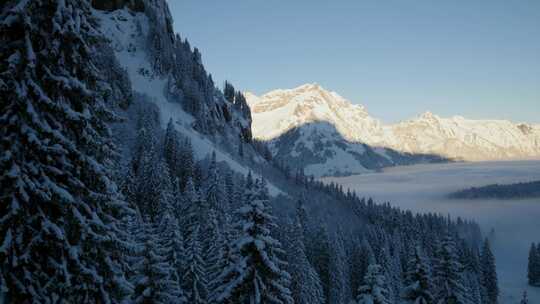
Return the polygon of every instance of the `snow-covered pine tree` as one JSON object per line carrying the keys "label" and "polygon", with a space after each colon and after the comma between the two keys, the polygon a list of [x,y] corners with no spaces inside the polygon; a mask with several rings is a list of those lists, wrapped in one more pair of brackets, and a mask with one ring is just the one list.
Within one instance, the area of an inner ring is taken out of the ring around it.
{"label": "snow-covered pine tree", "polygon": [[172,180],[169,173],[169,169],[166,163],[160,156],[156,149],[149,149],[143,156],[141,162],[141,166],[137,184],[141,193],[140,197],[139,208],[143,216],[157,223],[164,212],[170,212],[175,204],[173,190]]}
{"label": "snow-covered pine tree", "polygon": [[186,261],[185,242],[178,223],[178,219],[168,212],[162,216],[158,227],[159,239],[158,246],[160,246],[165,262],[172,267],[169,279],[174,283],[174,287],[179,289],[179,296],[181,301],[187,301],[184,291],[182,289],[182,277],[187,267],[185,263]]}
{"label": "snow-covered pine tree", "polygon": [[418,245],[413,248],[407,266],[407,270],[405,274],[405,286],[402,291],[401,296],[407,303],[416,304],[434,304],[434,298],[432,294],[433,287],[432,282],[431,272],[428,261],[425,257],[420,246]]}
{"label": "snow-covered pine tree", "polygon": [[172,180],[174,181],[178,175],[179,168],[180,164],[179,140],[178,135],[174,128],[174,124],[172,118],[168,122],[164,137],[163,150],[163,155],[166,162],[168,166]]}
{"label": "snow-covered pine tree", "polygon": [[119,264],[121,256],[114,252],[118,246],[118,224],[121,217],[130,212],[127,204],[120,199],[110,171],[110,157],[115,154],[106,122],[115,116],[109,109],[113,102],[109,100],[99,71],[94,61],[97,44],[102,40],[97,32],[88,1],[53,0],[49,1],[3,1],[0,14],[0,100],[2,111],[0,118],[0,172],[0,212],[2,216],[0,223],[0,265],[3,299],[9,303],[42,302],[72,303],[121,301],[129,291]]}
{"label": "snow-covered pine tree", "polygon": [[179,162],[181,165],[179,166],[177,174],[178,174],[180,181],[180,190],[184,192],[188,179],[195,177],[194,176],[194,162],[193,148],[190,140],[186,138],[183,142],[180,148],[179,157]]}
{"label": "snow-covered pine tree", "polygon": [[203,217],[203,211],[206,205],[200,193],[195,187],[190,176],[186,183],[184,194],[185,215],[180,220],[180,228],[184,236],[185,242],[185,264],[182,282],[189,303],[206,303],[208,296],[208,283],[206,269],[204,246],[204,238],[205,232],[203,227],[203,223],[208,220]]}
{"label": "snow-covered pine tree", "polygon": [[138,128],[128,173],[127,173],[124,184],[122,188],[127,199],[143,216],[155,219],[160,196],[159,189],[164,185],[160,185],[162,177],[157,170],[161,170],[158,166],[159,156],[157,153],[157,139],[154,131],[149,113],[142,112],[139,116]]}
{"label": "snow-covered pine tree", "polygon": [[346,254],[343,242],[343,232],[339,225],[337,230],[331,238],[329,272],[330,276],[329,297],[329,303],[336,304],[344,304],[349,302],[352,297],[348,272],[348,258]]}
{"label": "snow-covered pine tree", "polygon": [[185,299],[174,268],[167,260],[167,253],[160,243],[163,239],[156,224],[152,223],[139,223],[143,228],[138,230],[140,234],[137,239],[142,249],[138,260],[133,267],[135,274],[133,279],[134,291],[132,297],[133,303],[142,304],[158,303],[162,304],[177,303],[186,303]]}
{"label": "snow-covered pine tree", "polygon": [[131,167],[136,175],[140,174],[140,169],[143,157],[148,154],[149,151],[157,152],[155,147],[158,145],[154,123],[155,118],[152,112],[145,108],[147,107],[140,106],[137,112],[137,131],[134,146],[130,149],[133,151],[131,155]]}
{"label": "snow-covered pine tree", "polygon": [[120,189],[123,194],[126,201],[130,204],[131,208],[135,210],[140,213],[138,201],[139,201],[139,196],[140,194],[137,183],[138,181],[137,175],[133,166],[129,166],[126,172],[127,172],[122,181]]}
{"label": "snow-covered pine tree", "polygon": [[211,155],[210,162],[208,170],[208,175],[206,179],[206,200],[210,208],[216,212],[217,219],[219,223],[219,227],[222,228],[225,226],[224,219],[225,221],[225,215],[230,212],[229,209],[228,200],[227,196],[225,192],[225,186],[218,167],[216,159],[216,154],[214,150]]}
{"label": "snow-covered pine tree", "polygon": [[203,179],[203,169],[201,165],[201,163],[197,162],[194,163],[193,172],[193,181],[196,189],[201,189],[202,191]]}
{"label": "snow-covered pine tree", "polygon": [[391,301],[395,302],[395,300],[399,299],[399,290],[398,286],[400,278],[397,276],[398,270],[394,268],[393,258],[394,258],[391,254],[390,246],[388,240],[385,240],[383,246],[380,250],[377,259],[378,264],[381,266],[384,273],[385,279],[387,286],[388,296]]}
{"label": "snow-covered pine tree", "polygon": [[184,289],[189,303],[196,304],[206,304],[208,301],[208,283],[206,278],[205,265],[199,232],[201,227],[197,221],[191,228],[191,232],[186,240],[187,245],[186,252],[186,267],[183,278]]}
{"label": "snow-covered pine tree", "polygon": [[225,99],[231,103],[234,103],[235,91],[235,89],[233,85],[227,81],[225,81],[223,92]]}
{"label": "snow-covered pine tree", "polygon": [[182,198],[183,211],[182,209],[183,216],[179,218],[180,228],[185,239],[187,239],[193,230],[193,226],[198,220],[198,212],[200,201],[200,196],[199,191],[196,190],[193,182],[191,178],[188,178]]}
{"label": "snow-covered pine tree", "polygon": [[350,261],[351,265],[350,274],[351,290],[357,290],[363,283],[363,279],[367,271],[368,266],[376,263],[375,257],[371,246],[365,237],[353,239],[352,250]]}
{"label": "snow-covered pine tree", "polygon": [[368,270],[364,278],[364,283],[359,287],[357,299],[357,304],[389,304],[391,303],[388,297],[388,291],[386,287],[385,277],[381,266],[377,264],[373,264],[368,267]]}
{"label": "snow-covered pine tree", "polygon": [[328,300],[329,296],[330,278],[330,272],[329,268],[330,264],[330,243],[328,229],[325,223],[321,223],[314,227],[313,228],[313,233],[310,233],[309,238],[306,238],[306,245],[307,255],[312,265],[317,272],[321,281],[323,288],[325,298]]}
{"label": "snow-covered pine tree", "polygon": [[464,274],[465,284],[468,289],[468,296],[469,300],[472,304],[476,304],[481,303],[482,299],[482,294],[485,294],[483,290],[484,288],[480,282],[481,278],[480,271],[479,252],[475,245],[475,248],[465,248],[466,255],[462,262],[464,269]]}
{"label": "snow-covered pine tree", "polygon": [[209,298],[211,299],[215,299],[219,291],[219,287],[224,283],[222,280],[221,275],[229,266],[234,264],[234,259],[231,246],[232,235],[230,233],[228,229],[218,234],[219,238],[216,242],[216,246],[212,247],[209,256],[213,254],[215,257],[212,258],[210,262],[207,262],[208,269],[209,284],[208,282]]}
{"label": "snow-covered pine tree", "polygon": [[203,245],[203,250],[205,277],[208,283],[208,291],[210,297],[220,284],[219,281],[219,277],[227,265],[227,258],[228,252],[223,234],[219,226],[216,213],[214,210],[210,210],[209,215],[204,226],[207,227],[206,237],[204,238]]}
{"label": "snow-covered pine tree", "polygon": [[235,182],[236,182],[233,175],[233,171],[229,169],[229,170],[226,171],[224,179],[224,184],[226,196],[227,203],[230,209],[235,210],[237,209],[232,209],[232,205],[234,204],[235,198],[234,194],[235,190]]}
{"label": "snow-covered pine tree", "polygon": [[435,298],[438,304],[466,304],[466,289],[463,284],[463,278],[462,274],[463,266],[459,263],[456,251],[455,241],[448,233],[441,242],[437,253],[434,268],[434,282],[436,286],[436,293]]}
{"label": "snow-covered pine tree", "polygon": [[491,304],[497,304],[498,300],[499,290],[497,276],[495,262],[495,258],[491,250],[489,240],[486,238],[483,245],[481,254],[480,259],[481,278],[482,285],[485,289],[485,295],[483,298],[484,302]]}
{"label": "snow-covered pine tree", "polygon": [[295,304],[321,304],[325,303],[324,293],[320,279],[317,273],[307,259],[301,217],[299,213],[302,209],[298,208],[293,222],[289,224],[289,230],[286,235],[287,241],[284,245],[286,249],[288,265],[287,269],[291,276],[291,291]]}
{"label": "snow-covered pine tree", "polygon": [[219,287],[213,300],[219,303],[249,303],[253,304],[272,303],[294,303],[289,288],[281,283],[288,281],[290,276],[281,266],[283,265],[276,253],[281,251],[281,244],[271,236],[271,229],[275,227],[275,219],[271,214],[268,200],[259,198],[265,197],[264,190],[253,186],[245,190],[253,193],[245,196],[252,199],[238,210],[241,221],[238,224],[239,234],[233,245],[234,264],[228,266],[220,277],[220,281],[224,283]]}

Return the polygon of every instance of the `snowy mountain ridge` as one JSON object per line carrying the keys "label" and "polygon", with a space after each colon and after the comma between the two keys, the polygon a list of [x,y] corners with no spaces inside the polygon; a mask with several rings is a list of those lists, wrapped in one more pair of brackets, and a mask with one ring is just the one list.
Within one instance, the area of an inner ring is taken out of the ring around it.
{"label": "snowy mountain ridge", "polygon": [[[317,160],[304,164],[303,169],[317,176],[354,173],[389,165],[430,161],[439,157],[444,159],[472,161],[535,158],[540,156],[540,126],[522,123],[517,124],[504,120],[471,120],[458,116],[443,118],[430,112],[426,112],[415,118],[394,124],[386,125],[379,120],[370,116],[365,107],[353,104],[335,92],[328,91],[317,84],[306,84],[296,88],[286,90],[278,89],[259,96],[249,93],[245,94],[251,108],[253,120],[252,130],[255,137],[269,142],[274,155],[287,159],[284,149],[298,158],[318,155]],[[358,154],[365,155],[366,146],[372,147],[372,158],[387,160],[380,162],[381,166],[374,164],[369,165],[356,161]],[[292,133],[298,133],[293,143],[289,140],[283,141],[279,137]],[[314,140],[324,145],[317,145],[317,150],[309,148],[309,143]],[[320,139],[323,132],[328,141]],[[282,147],[285,142],[293,147]]]}

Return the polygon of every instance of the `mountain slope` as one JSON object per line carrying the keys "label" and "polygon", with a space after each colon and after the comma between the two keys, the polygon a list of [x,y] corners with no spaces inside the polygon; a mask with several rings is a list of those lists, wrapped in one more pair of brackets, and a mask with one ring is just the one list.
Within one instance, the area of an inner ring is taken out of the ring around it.
{"label": "mountain slope", "polygon": [[[163,128],[172,120],[176,131],[190,139],[196,157],[200,159],[207,156],[212,151],[216,152],[217,160],[225,162],[235,171],[246,175],[251,169],[237,159],[238,146],[242,144],[245,157],[257,162],[265,161],[249,144],[251,139],[251,118],[238,110],[236,105],[225,98],[221,92],[215,88],[210,76],[205,73],[197,48],[192,50],[188,42],[171,33],[172,20],[165,2],[157,1],[151,5],[147,2],[139,2],[139,10],[122,9],[123,5],[110,10],[93,10],[93,14],[99,23],[101,32],[107,39],[120,66],[126,73],[133,92],[156,106],[159,112],[159,118]],[[270,194],[276,195],[283,192],[269,183]],[[210,83],[202,85],[194,82],[194,78],[203,79]],[[156,49],[156,36],[162,41]],[[193,109],[192,104],[196,104],[198,109]],[[189,75],[193,70],[196,76]],[[164,46],[173,41],[172,45]],[[127,119],[134,119],[128,115]]]}
{"label": "mountain slope", "polygon": [[363,106],[353,104],[336,93],[328,91],[316,84],[306,84],[290,90],[274,90],[259,97],[250,93],[245,93],[252,110],[253,124],[252,128],[254,136],[258,139],[268,141],[274,155],[294,166],[305,169],[307,173],[318,175],[335,175],[357,173],[392,165],[444,160],[488,160],[522,158],[531,158],[540,156],[540,127],[526,124],[517,124],[501,120],[468,120],[462,117],[443,118],[428,112],[416,118],[391,125],[384,125],[378,120],[370,116]]}

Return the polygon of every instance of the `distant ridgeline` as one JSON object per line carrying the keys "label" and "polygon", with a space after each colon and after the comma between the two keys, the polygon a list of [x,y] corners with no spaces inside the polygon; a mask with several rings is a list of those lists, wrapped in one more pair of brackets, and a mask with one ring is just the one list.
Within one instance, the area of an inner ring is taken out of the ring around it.
{"label": "distant ridgeline", "polygon": [[473,187],[452,193],[449,196],[456,199],[474,199],[491,198],[502,199],[525,198],[531,198],[540,197],[540,181],[534,181],[532,182],[518,183],[503,185],[496,184],[479,187]]}

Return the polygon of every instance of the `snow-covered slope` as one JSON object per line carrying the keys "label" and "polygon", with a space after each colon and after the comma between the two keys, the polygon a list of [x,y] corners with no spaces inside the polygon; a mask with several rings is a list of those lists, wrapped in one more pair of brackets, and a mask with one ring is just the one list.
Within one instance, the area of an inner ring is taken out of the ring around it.
{"label": "snow-covered slope", "polygon": [[252,127],[253,133],[256,138],[270,142],[271,149],[275,156],[289,162],[293,166],[304,168],[308,173],[320,176],[356,173],[391,165],[441,160],[441,159],[464,160],[489,160],[500,159],[533,158],[540,156],[540,125],[517,124],[501,120],[468,120],[462,117],[442,118],[428,112],[416,118],[392,125],[384,125],[378,120],[370,116],[363,106],[353,104],[336,93],[328,91],[316,84],[306,84],[296,88],[287,90],[274,90],[259,97],[250,93],[245,94],[252,111],[253,122]]}
{"label": "snow-covered slope", "polygon": [[442,118],[427,111],[417,118],[401,122],[387,127],[391,136],[385,140],[385,144],[399,150],[414,153],[436,153],[454,159],[460,159],[469,161],[540,158],[540,126],[523,123],[516,124],[506,120],[471,120],[458,116],[447,118]]}
{"label": "snow-covered slope", "polygon": [[[186,137],[190,139],[196,156],[201,159],[215,150],[217,160],[226,162],[233,170],[246,175],[251,169],[240,163],[217,143],[227,141],[230,145],[238,144],[242,126],[251,124],[239,115],[235,115],[234,110],[229,110],[231,118],[228,122],[213,115],[214,124],[223,124],[218,128],[221,132],[208,135],[196,130],[197,118],[184,110],[181,103],[171,97],[170,91],[171,73],[158,73],[150,61],[151,57],[147,45],[147,40],[149,33],[150,20],[144,12],[136,12],[126,8],[112,11],[94,10],[93,13],[100,25],[100,29],[109,42],[120,65],[127,73],[134,92],[144,95],[158,107],[164,129],[171,118],[175,124],[176,130]],[[227,106],[222,95],[218,94],[215,99],[216,108]],[[269,192],[274,196],[283,192],[273,185],[269,184]],[[236,152],[236,147],[230,149]]]}

